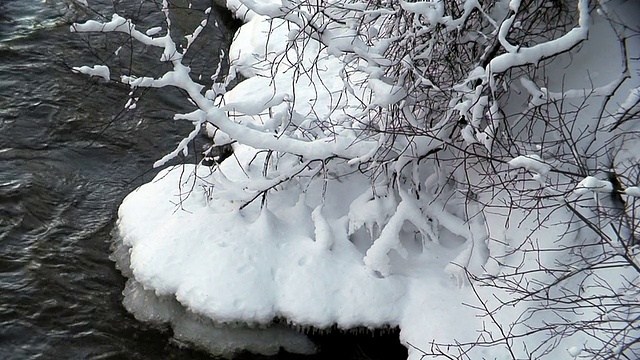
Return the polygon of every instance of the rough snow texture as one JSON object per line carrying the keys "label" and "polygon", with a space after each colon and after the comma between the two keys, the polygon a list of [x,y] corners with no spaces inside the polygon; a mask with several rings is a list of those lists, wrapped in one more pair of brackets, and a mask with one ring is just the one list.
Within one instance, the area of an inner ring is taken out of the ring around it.
{"label": "rough snow texture", "polygon": [[106,82],[110,80],[110,71],[108,67],[103,65],[96,65],[92,67],[87,66],[75,67],[71,68],[75,72],[86,74],[91,76],[95,76],[103,78]]}
{"label": "rough snow texture", "polygon": [[[514,281],[531,292],[557,279],[550,269],[573,272],[571,248],[593,248],[601,239],[576,221],[576,214],[586,214],[601,203],[579,197],[586,192],[611,192],[612,182],[599,180],[602,163],[573,164],[570,159],[599,148],[591,159],[603,159],[611,144],[620,145],[612,166],[621,174],[629,173],[640,145],[636,139],[621,140],[608,129],[631,127],[628,114],[637,108],[637,78],[610,65],[610,56],[596,56],[615,36],[603,18],[590,19],[587,0],[576,1],[578,22],[562,36],[527,47],[509,43],[521,1],[498,2],[490,14],[482,14],[502,50],[484,66],[475,66],[462,82],[442,91],[425,76],[418,80],[438,92],[449,91],[444,115],[428,119],[430,109],[411,103],[413,86],[388,73],[397,64],[385,57],[388,41],[375,37],[386,28],[379,22],[385,10],[366,10],[366,4],[348,1],[346,7],[319,13],[295,1],[229,0],[227,6],[245,22],[229,50],[232,67],[229,80],[239,73],[248,78],[227,92],[220,83],[208,89],[192,80],[182,60],[186,49],[177,49],[170,36],[153,27],[142,34],[130,21],[115,14],[106,24],[93,21],[71,27],[74,32],[124,32],[146,45],[164,48],[160,61],[170,63],[173,69],[158,78],[122,75],[120,81],[134,88],[173,86],[183,89],[197,109],[174,118],[192,122],[194,130],[155,166],[161,166],[183,151],[201,131],[207,131],[217,144],[233,144],[234,156],[215,168],[188,164],[164,169],[154,180],[128,195],[120,207],[114,258],[130,280],[125,291],[125,307],[143,321],[171,323],[178,338],[207,348],[215,354],[230,354],[242,348],[270,354],[280,345],[291,351],[307,353],[314,347],[298,334],[273,322],[282,319],[295,327],[340,328],[399,326],[411,359],[423,359],[428,351],[456,358],[463,350],[468,358],[531,358],[531,348],[551,359],[589,356],[587,349],[603,346],[598,337],[579,332],[558,338],[554,348],[546,331],[529,333],[532,328],[599,319],[598,309],[561,312],[535,296],[511,303],[520,294],[499,287],[482,287],[474,277]],[[465,0],[454,19],[440,1],[399,2],[402,9],[416,15],[412,29],[457,33],[481,5],[477,0]],[[586,297],[598,295],[598,281],[604,277],[611,288],[620,290],[635,279],[632,271],[603,268],[594,279],[581,272],[568,277],[562,284]],[[597,140],[584,139],[567,148],[563,136],[581,136],[594,126],[599,98],[614,99],[602,114],[614,114]],[[562,114],[561,132],[532,116],[561,100],[570,109],[582,106],[579,113]],[[545,66],[546,78],[521,77],[519,81],[500,83],[502,76],[524,66]],[[371,16],[367,37],[355,31],[349,15]],[[514,131],[513,148],[495,149],[504,126]],[[520,182],[516,168],[525,169],[538,183]],[[531,207],[524,196],[540,192],[538,207]],[[508,101],[494,101],[502,86],[510,95]],[[637,196],[637,184],[624,184],[627,196]],[[584,45],[577,54],[548,58],[577,47]],[[187,37],[189,44],[196,40],[204,22]],[[425,45],[417,57],[429,58],[434,54]],[[507,347],[501,338],[503,330],[514,336]],[[462,118],[466,119],[458,137],[451,140]],[[617,255],[626,254],[620,245],[610,242]],[[586,168],[595,174],[574,178]],[[412,68],[410,56],[398,62]],[[619,88],[627,92],[624,98],[613,94]],[[97,70],[77,70],[95,76]],[[388,116],[374,117],[376,110]]]}
{"label": "rough snow texture", "polygon": [[[235,205],[209,199],[203,188],[203,180],[195,178],[209,174],[210,168],[186,166],[164,170],[151,182],[129,195],[120,207],[118,229],[124,246],[131,250],[122,254],[130,257],[128,266],[137,282],[161,298],[173,299],[195,314],[214,320],[217,324],[236,323],[264,326],[277,318],[284,318],[294,325],[328,328],[335,324],[344,330],[360,326],[375,328],[387,325],[416,328],[402,333],[403,340],[420,345],[421,338],[451,339],[476,336],[474,327],[460,328],[446,324],[461,324],[475,313],[461,304],[461,300],[474,301],[468,291],[442,277],[442,270],[454,253],[428,245],[421,254],[412,251],[411,266],[400,263],[394,269],[395,275],[382,278],[362,264],[363,249],[349,240],[347,223],[336,208],[352,194],[357,194],[357,183],[333,184],[328,202],[335,206],[323,209],[326,219],[318,220],[320,208],[315,201],[305,197],[297,198],[290,192],[284,192],[272,200],[266,208],[260,209],[259,203],[239,211]],[[125,303],[139,318],[149,320],[150,315],[139,314],[144,311],[163,312],[155,303],[155,299],[135,303],[144,294],[132,289],[125,292]],[[183,321],[181,317],[153,315],[166,322]],[[238,155],[244,165],[249,161],[248,153]],[[228,179],[234,182],[240,174],[231,177],[232,170],[226,172]],[[290,350],[308,350],[308,347],[288,346]],[[195,189],[186,197],[179,194],[190,188]],[[270,353],[269,348],[261,350],[251,346],[251,350]],[[144,214],[144,221],[132,214]],[[418,324],[434,324],[425,327]]]}

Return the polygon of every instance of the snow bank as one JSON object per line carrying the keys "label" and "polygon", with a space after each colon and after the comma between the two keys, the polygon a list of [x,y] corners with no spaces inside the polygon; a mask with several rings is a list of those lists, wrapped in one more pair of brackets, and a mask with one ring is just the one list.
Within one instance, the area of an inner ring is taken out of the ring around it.
{"label": "snow bank", "polygon": [[[243,349],[271,355],[281,347],[292,352],[308,353],[314,350],[312,342],[290,328],[375,328],[398,325],[410,359],[424,359],[426,353],[450,355],[447,344],[459,344],[470,358],[528,357],[530,349],[549,339],[545,332],[527,334],[530,328],[542,328],[549,323],[578,322],[593,315],[593,311],[559,313],[545,310],[541,301],[511,302],[519,295],[497,287],[479,287],[469,276],[496,276],[517,269],[518,284],[533,292],[553,277],[540,269],[556,268],[566,260],[567,250],[590,244],[576,227],[572,212],[543,200],[534,217],[527,208],[516,208],[511,192],[498,190],[475,194],[452,188],[450,178],[410,174],[424,190],[377,188],[358,166],[361,159],[369,160],[387,138],[363,139],[354,131],[367,124],[347,121],[374,107],[403,102],[406,90],[366,66],[354,67],[346,81],[339,57],[362,48],[341,39],[326,48],[309,39],[299,66],[315,66],[319,71],[312,76],[298,75],[284,59],[296,51],[297,19],[267,21],[241,4],[247,3],[266,13],[283,11],[288,2],[228,0],[228,6],[245,21],[230,50],[232,71],[250,77],[223,95],[223,101],[215,108],[188,77],[188,69],[179,63],[180,54],[173,54],[174,70],[159,79],[130,77],[123,80],[133,86],[183,86],[200,109],[175,118],[193,121],[195,129],[173,153],[184,151],[203,123],[218,128],[216,138],[226,143],[234,139],[234,156],[215,168],[187,164],[162,170],[154,180],[128,195],[119,208],[114,259],[128,278],[124,304],[139,320],[172,325],[177,338],[206,348],[214,354],[227,356]],[[487,68],[494,75],[523,64],[537,63],[554,51],[566,51],[585,39],[589,24],[581,17],[580,26],[547,45],[538,45],[497,56]],[[513,158],[495,173],[509,172],[509,166],[532,172],[544,188],[554,166],[537,154]],[[546,355],[550,358],[578,357],[582,349],[598,341],[583,333],[564,334],[561,343]],[[438,2],[402,2],[403,9],[415,8],[428,21],[455,27],[460,19],[443,18]],[[107,25],[118,31],[126,31],[145,44],[163,44],[171,39],[141,33],[128,21],[115,16]],[[478,183],[487,179],[478,169],[462,167],[450,177]],[[480,135],[487,152],[500,124],[495,120],[480,134],[469,134],[470,145]],[[476,108],[470,100],[465,106],[474,113],[468,130],[475,130],[483,121],[487,97]],[[397,147],[434,148],[434,140],[397,138]],[[610,189],[594,178],[587,178],[575,192]],[[505,328],[516,339],[527,333],[526,340],[502,345]],[[372,50],[358,66],[383,62]],[[567,281],[568,286],[583,286],[584,277],[579,274]],[[530,81],[522,81],[527,90],[546,95]],[[464,5],[465,15],[476,7],[477,2],[469,0]],[[98,29],[101,25],[91,22],[75,29]],[[271,156],[279,158],[274,167],[263,166]],[[398,174],[405,176],[401,168],[409,162],[397,161]],[[511,0],[509,7],[517,9],[520,2]],[[360,104],[360,99],[370,99],[373,104]],[[498,118],[497,105],[489,112]],[[346,89],[352,82],[365,85]],[[322,36],[333,34],[330,25]],[[437,194],[447,194],[446,204]],[[543,306],[533,314],[527,310]],[[638,189],[629,187],[632,196]]]}
{"label": "snow bank", "polygon": [[[327,207],[322,210],[325,222],[318,224],[318,203],[304,196],[296,200],[294,191],[286,191],[277,195],[261,210],[258,202],[240,211],[233,205],[210,199],[203,186],[209,181],[210,168],[185,165],[162,171],[155,179],[129,195],[120,206],[118,228],[122,248],[114,252],[120,268],[128,269],[135,280],[129,283],[125,292],[125,306],[141,320],[167,323],[191,328],[203,318],[211,322],[212,344],[203,344],[197,331],[181,335],[184,339],[205,347],[217,355],[245,347],[253,352],[270,353],[279,346],[294,352],[307,352],[313,347],[280,327],[274,335],[265,330],[275,319],[285,319],[291,325],[323,329],[336,325],[341,328],[400,326],[415,329],[402,332],[403,340],[413,344],[423,344],[425,339],[454,339],[464,337],[470,340],[475,336],[475,328],[451,326],[467,322],[476,313],[463,305],[461,300],[473,301],[468,292],[443,277],[442,269],[456,251],[425,248],[421,253],[411,253],[411,266],[396,264],[394,275],[381,278],[363,264],[363,250],[350,241],[344,214]],[[358,182],[337,183],[326,203],[345,204],[352,194],[357,194]],[[242,334],[243,339],[236,339],[226,346],[228,336]],[[260,349],[258,339],[264,336],[269,346]],[[331,236],[331,247],[322,241],[322,236]],[[259,333],[249,334],[252,328],[260,329]]]}
{"label": "snow bank", "polygon": [[[292,330],[273,323],[281,318],[296,328],[328,328],[334,325],[346,330],[358,327],[377,328],[399,325],[403,344],[416,346],[409,349],[409,359],[420,359],[432,341],[447,343],[456,341],[473,342],[480,328],[498,331],[479,317],[483,312],[468,305],[477,304],[477,299],[469,288],[455,278],[453,282],[443,270],[452,262],[460,264],[457,256],[462,245],[447,249],[433,242],[408,241],[405,236],[398,245],[407,251],[391,246],[384,278],[365,265],[367,243],[358,245],[357,231],[350,231],[347,215],[356,209],[339,208],[359,195],[361,184],[357,179],[347,182],[331,182],[322,208],[320,199],[303,195],[295,188],[274,192],[263,209],[258,201],[240,210],[237,205],[212,197],[205,186],[222,176],[232,182],[245,180],[244,172],[261,171],[249,165],[256,153],[247,149],[236,153],[239,162],[225,162],[220,172],[211,173],[210,168],[185,165],[163,170],[154,180],[127,196],[119,210],[118,232],[121,245],[114,253],[118,263],[132,279],[125,290],[125,307],[143,321],[171,324],[180,339],[199,345],[216,354],[228,356],[242,349],[271,355],[281,346],[288,351],[306,353],[313,350],[313,345]],[[557,224],[539,230],[534,222],[523,217],[511,219],[521,223],[520,227],[506,231],[500,228],[509,215],[493,213],[484,220],[496,228],[492,235],[503,234],[504,243],[519,247],[525,240],[523,234],[531,233],[540,240],[553,241],[566,232],[564,219],[556,218]],[[536,254],[507,258],[504,251],[491,250],[504,267],[527,261],[534,270],[538,264]],[[500,319],[508,323],[523,309],[517,308],[500,313]],[[499,358],[506,354],[497,347],[488,353]],[[488,289],[477,289],[486,298],[497,295]],[[310,194],[320,189],[322,182],[311,183]],[[380,206],[375,216],[384,217],[384,206]],[[451,234],[442,233],[440,241],[447,242]]]}

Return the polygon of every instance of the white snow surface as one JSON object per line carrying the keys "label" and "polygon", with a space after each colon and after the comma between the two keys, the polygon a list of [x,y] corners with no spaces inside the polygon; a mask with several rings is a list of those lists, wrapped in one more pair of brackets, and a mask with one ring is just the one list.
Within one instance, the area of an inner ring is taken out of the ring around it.
{"label": "white snow surface", "polygon": [[110,81],[110,71],[108,67],[103,65],[96,65],[92,67],[87,66],[75,67],[71,68],[75,72],[86,74],[91,76],[95,76],[103,78],[106,82]]}
{"label": "white snow surface", "polygon": [[613,191],[613,185],[608,181],[604,180],[600,180],[592,176],[588,176],[579,183],[574,191],[574,193],[578,194],[582,194],[586,193],[590,191],[597,192],[602,192],[607,193]]}
{"label": "white snow surface", "polygon": [[[324,329],[336,324],[341,328],[399,326],[403,329],[403,340],[413,344],[424,344],[425,339],[473,339],[476,335],[475,326],[461,327],[449,325],[469,323],[475,312],[461,303],[474,301],[469,292],[443,277],[442,269],[456,252],[428,249],[411,257],[411,273],[399,267],[394,275],[381,278],[363,264],[363,252],[348,239],[346,221],[336,217],[335,207],[348,202],[349,194],[358,194],[357,182],[336,185],[328,202],[337,206],[323,208],[326,223],[319,225],[313,215],[315,203],[305,197],[294,199],[284,192],[275,196],[264,209],[260,209],[259,202],[242,210],[222,201],[209,200],[203,189],[210,168],[185,165],[162,171],[155,179],[129,195],[120,207],[118,227],[124,246],[132,249],[123,256],[130,256],[130,268],[135,279],[158,296],[173,297],[191,312],[224,323],[242,322],[256,326],[269,324],[274,318],[283,317],[293,324]],[[318,234],[322,231],[331,233],[333,243],[329,247]],[[252,151],[238,156],[247,162]]]}
{"label": "white snow surface", "polygon": [[[536,252],[510,252],[530,242],[553,249],[559,240],[571,247],[583,241],[570,226],[572,214],[565,210],[542,212],[537,218],[550,219],[542,226],[535,217],[500,206],[510,200],[507,194],[479,194],[479,203],[498,206],[490,212],[469,205],[469,220],[464,220],[465,196],[452,196],[445,205],[436,199],[417,199],[401,188],[397,193],[373,194],[369,179],[354,170],[357,158],[370,156],[376,149],[376,141],[358,140],[347,126],[338,125],[329,130],[313,124],[329,117],[337,107],[348,115],[360,110],[347,95],[336,105],[331,95],[343,88],[338,58],[354,44],[339,43],[328,49],[308,43],[309,59],[324,69],[322,90],[304,76],[292,81],[292,72],[283,68],[260,68],[260,58],[282,55],[293,33],[288,26],[270,26],[263,16],[248,10],[242,3],[249,3],[266,12],[280,11],[273,1],[228,0],[228,6],[246,21],[230,48],[233,70],[250,77],[225,94],[220,108],[209,106],[181,63],[160,79],[127,77],[122,80],[132,86],[183,85],[201,109],[175,118],[192,121],[196,128],[171,154],[185,151],[190,140],[214,121],[219,133],[211,132],[221,144],[238,139],[293,155],[280,155],[279,168],[299,167],[299,178],[285,183],[276,171],[269,179],[262,176],[266,153],[240,142],[234,144],[234,155],[215,170],[198,165],[181,165],[162,170],[154,180],[128,195],[119,208],[114,258],[125,275],[131,278],[125,290],[125,307],[143,321],[171,323],[178,339],[198,344],[221,356],[245,349],[272,355],[281,345],[290,351],[308,353],[314,346],[296,332],[273,322],[284,318],[290,325],[323,329],[336,325],[340,328],[399,326],[411,360],[425,358],[419,349],[429,350],[435,344],[476,342],[482,329],[498,337],[499,329],[485,316],[477,296],[491,309],[514,295],[494,289],[470,287],[464,268],[476,273],[500,274],[506,267],[518,268],[523,274],[558,264],[553,251],[542,257]],[[536,46],[496,57],[486,70],[489,75],[504,72],[517,65],[536,63],[553,51],[568,49],[585,38],[589,27],[585,19],[574,30],[544,46]],[[400,102],[404,89],[381,80],[375,73],[354,72],[353,79],[368,79],[367,87],[353,90],[362,98],[369,96],[377,106]],[[567,336],[547,358],[556,359],[579,356],[583,347],[594,341],[586,334]],[[106,28],[128,32],[145,44],[167,44],[171,37],[139,33],[128,21],[115,15]],[[508,165],[525,169],[544,177],[553,168],[542,157],[532,154],[513,158]],[[335,154],[345,160],[330,168],[349,177],[315,176],[321,168],[311,161],[301,164],[299,158],[324,159]],[[548,321],[578,321],[591,315],[587,310],[584,314],[536,314],[526,323],[540,325]],[[428,20],[455,27],[457,20],[442,18],[439,2],[426,2],[419,12]],[[291,121],[301,129],[298,138],[277,137],[279,114],[292,113]],[[467,354],[472,359],[509,357],[506,347],[476,347]],[[519,359],[546,338],[543,332],[527,337],[527,343],[514,342],[511,349]],[[495,321],[511,325],[524,311],[522,303],[495,313]],[[580,188],[591,191],[610,186],[588,177]],[[168,44],[161,61],[177,61],[182,57]],[[103,28],[95,21],[73,29],[95,31]],[[528,331],[521,322],[509,330],[516,334]],[[466,1],[464,12],[473,10],[476,1]],[[271,189],[264,204],[260,193],[263,189]],[[418,7],[415,2],[401,2],[404,8]],[[520,1],[511,0],[508,6],[517,10]],[[96,76],[96,69],[77,70]],[[636,197],[638,188],[629,188],[628,193]],[[429,178],[424,183],[427,187],[438,182]],[[333,131],[341,136],[322,137]],[[156,163],[163,165],[169,155]],[[271,31],[268,45],[265,34]],[[482,140],[490,150],[489,140]]]}
{"label": "white snow surface", "polygon": [[551,168],[549,164],[545,163],[538,155],[532,154],[530,155],[522,155],[515,158],[509,161],[509,165],[513,167],[519,168],[523,168],[529,171],[535,172],[541,175],[545,175],[549,172]]}

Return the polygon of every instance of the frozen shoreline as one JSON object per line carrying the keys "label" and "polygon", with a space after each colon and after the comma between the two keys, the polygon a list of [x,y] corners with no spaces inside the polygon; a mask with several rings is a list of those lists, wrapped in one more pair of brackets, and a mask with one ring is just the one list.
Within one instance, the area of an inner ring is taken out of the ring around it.
{"label": "frozen shoreline", "polygon": [[[142,321],[171,324],[178,339],[199,345],[220,356],[244,350],[273,355],[281,346],[291,352],[312,353],[314,345],[300,333],[282,326],[264,332],[274,319],[284,319],[294,327],[330,328],[335,325],[342,329],[400,326],[402,343],[409,349],[409,359],[420,359],[439,344],[474,343],[485,335],[503,332],[496,324],[508,324],[526,312],[523,304],[504,309],[488,322],[487,309],[514,297],[507,291],[469,286],[466,272],[497,275],[510,266],[526,272],[539,266],[551,268],[565,259],[559,250],[584,242],[573,225],[571,212],[541,209],[537,219],[520,210],[502,209],[498,205],[512,200],[506,194],[478,194],[478,203],[497,205],[490,212],[468,202],[465,194],[452,190],[446,204],[435,198],[417,200],[403,189],[378,195],[367,177],[357,172],[356,161],[335,160],[324,176],[317,176],[324,164],[304,163],[294,154],[279,154],[278,169],[299,167],[298,179],[285,182],[276,175],[271,179],[262,179],[267,153],[241,144],[234,144],[235,157],[224,162],[214,173],[207,167],[184,165],[163,170],[154,180],[127,196],[119,210],[118,239],[113,258],[129,280],[123,304]],[[293,106],[294,125],[320,133],[329,131],[314,126],[310,113],[319,121],[328,118],[335,104],[332,95],[343,87],[337,58],[312,41],[304,50],[312,52],[301,61],[316,61],[323,72],[324,88],[318,91],[312,79],[293,79],[286,66],[270,66],[274,59],[293,34],[277,19],[272,27],[263,18],[236,7],[237,1],[228,1],[237,16],[249,15],[230,51],[235,70],[249,78],[225,94],[222,108],[234,121],[261,135],[275,133]],[[265,136],[269,143],[310,154],[330,143],[338,157],[359,153],[362,158],[376,142],[360,139],[347,127],[335,126],[343,141],[280,142]],[[369,86],[354,90],[363,92],[339,104],[349,116],[364,110],[352,101],[367,96],[382,104],[398,101],[397,88],[354,70],[353,78],[370,80]],[[535,333],[524,343],[507,347],[473,347],[471,358],[507,358],[512,350],[524,357],[530,345],[544,342],[547,334]],[[531,172],[534,185],[552,168],[539,157],[521,155],[495,171],[502,174],[519,167]],[[583,333],[564,337],[561,345],[547,355],[551,358],[577,357],[591,338]],[[517,333],[550,321],[580,321],[582,314],[541,314],[509,330]],[[509,251],[526,246],[528,240],[542,244],[544,256]],[[511,101],[527,103],[529,94],[523,91]],[[592,59],[585,55],[580,65],[590,69]],[[261,190],[269,188],[268,200],[260,201]],[[425,187],[440,180],[420,179]],[[563,64],[552,70],[564,77]],[[481,176],[472,174],[469,181],[480,181]],[[545,274],[531,280],[549,281]],[[301,100],[292,105],[291,93]],[[577,278],[569,284],[578,286],[582,279]],[[183,117],[196,121],[196,113]],[[439,226],[424,219],[438,219]],[[553,219],[542,226],[539,219]],[[529,86],[528,92],[541,91]]]}
{"label": "frozen shoreline", "polygon": [[[346,330],[357,327],[378,328],[405,324],[432,323],[432,327],[418,331],[420,335],[459,337],[464,331],[443,324],[462,323],[474,313],[459,303],[464,298],[472,301],[467,292],[452,282],[437,276],[448,261],[426,251],[411,256],[413,265],[405,268],[413,274],[403,274],[399,263],[398,274],[382,278],[367,270],[362,261],[363,252],[345,238],[328,250],[313,238],[313,226],[295,206],[283,213],[253,206],[242,211],[213,209],[207,202],[200,182],[188,176],[195,171],[190,164],[161,172],[154,180],[129,195],[121,205],[118,225],[121,241],[114,249],[114,259],[125,275],[140,282],[128,281],[124,304],[139,320],[157,323],[171,323],[174,328],[178,327],[185,340],[206,348],[214,354],[229,354],[243,349],[273,355],[281,345],[290,352],[309,353],[314,347],[302,339],[299,333],[279,331],[274,334],[262,331],[243,337],[246,344],[237,339],[224,346],[227,337],[211,335],[210,344],[201,339],[201,327],[189,334],[189,323],[201,316],[216,320],[216,327],[226,323],[246,323],[251,328],[265,327],[277,318],[284,318],[295,327],[311,326],[320,329],[336,326]],[[182,183],[182,189],[193,188],[178,209],[177,183]],[[417,346],[419,337],[400,335],[406,341]],[[127,214],[145,214],[143,222]],[[183,307],[198,315],[185,315]],[[249,241],[246,234],[252,234],[253,238]],[[204,166],[199,172],[209,172]],[[455,257],[455,249],[448,255]]]}

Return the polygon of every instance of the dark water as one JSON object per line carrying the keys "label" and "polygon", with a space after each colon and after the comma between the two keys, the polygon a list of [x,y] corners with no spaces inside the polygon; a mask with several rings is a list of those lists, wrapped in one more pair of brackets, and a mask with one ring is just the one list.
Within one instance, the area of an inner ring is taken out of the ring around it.
{"label": "dark water", "polygon": [[[179,346],[172,341],[170,330],[151,328],[136,321],[121,305],[124,280],[109,259],[110,233],[114,225],[117,207],[127,193],[152,178],[151,164],[173,148],[190,127],[171,120],[174,113],[190,108],[172,91],[136,93],[141,99],[135,111],[121,111],[128,98],[128,88],[72,73],[68,67],[106,63],[117,73],[130,72],[129,53],[148,60],[147,64],[157,64],[157,54],[151,49],[131,46],[126,37],[99,35],[87,37],[69,33],[69,23],[110,14],[115,7],[141,22],[157,20],[154,1],[89,1],[98,12],[83,12],[64,0],[0,0],[0,359],[206,359],[208,354]],[[338,336],[318,340],[325,344],[323,352],[311,359],[400,359],[407,356],[395,339],[367,339]],[[231,37],[230,23],[217,12],[211,15],[220,21],[205,37],[206,45],[194,50],[201,62],[216,63],[219,50]],[[164,69],[150,65],[143,69],[134,65],[132,70],[158,74]],[[305,358],[283,354],[276,359],[301,359]],[[206,68],[194,60],[192,65],[195,70]],[[113,53],[121,45],[123,49],[117,58]]]}

